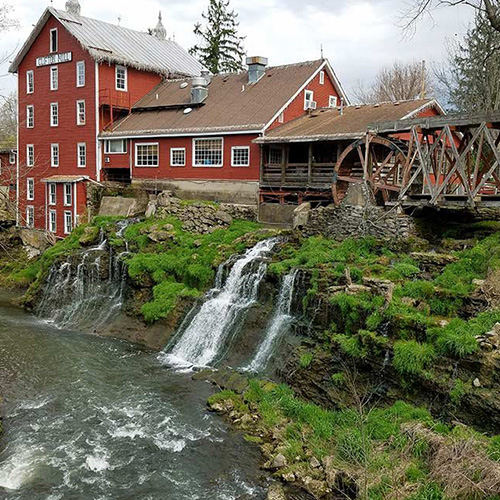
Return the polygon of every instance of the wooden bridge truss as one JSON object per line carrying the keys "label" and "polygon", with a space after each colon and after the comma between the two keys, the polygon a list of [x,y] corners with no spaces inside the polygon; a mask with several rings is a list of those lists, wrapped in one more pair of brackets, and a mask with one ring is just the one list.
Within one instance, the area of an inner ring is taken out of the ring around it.
{"label": "wooden bridge truss", "polygon": [[369,182],[376,196],[386,203],[427,204],[432,205],[455,204],[473,207],[480,203],[500,205],[500,112],[422,118],[411,120],[374,124],[363,138],[352,143],[342,152],[337,161],[332,189],[335,202],[339,203],[349,184],[353,182]]}

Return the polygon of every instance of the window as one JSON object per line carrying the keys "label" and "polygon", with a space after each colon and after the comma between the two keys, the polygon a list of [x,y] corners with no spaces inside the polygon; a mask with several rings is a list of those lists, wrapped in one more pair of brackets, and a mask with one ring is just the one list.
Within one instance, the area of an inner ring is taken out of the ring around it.
{"label": "window", "polygon": [[76,102],[77,108],[77,125],[85,125],[86,118],[85,107],[85,102],[84,100],[80,100]]}
{"label": "window", "polygon": [[283,162],[283,149],[280,147],[275,146],[271,146],[269,150],[269,164],[274,165],[281,165]]}
{"label": "window", "polygon": [[78,158],[77,159],[77,163],[78,167],[83,168],[87,167],[86,166],[86,143],[79,143],[77,146],[77,154]]}
{"label": "window", "polygon": [[78,61],[76,64],[76,86],[79,87],[84,87],[85,85],[85,62],[83,61]]}
{"label": "window", "polygon": [[232,156],[231,165],[234,167],[248,167],[250,163],[250,148],[247,146],[243,147],[242,146],[238,147],[232,147]]}
{"label": "window", "polygon": [[105,153],[108,154],[119,154],[126,153],[127,151],[127,141],[125,140],[119,139],[115,139],[113,140],[106,140],[105,143]]}
{"label": "window", "polygon": [[54,210],[50,210],[49,213],[49,231],[53,233],[57,232],[57,212]]}
{"label": "window", "polygon": [[51,167],[59,167],[59,144],[51,144]]}
{"label": "window", "polygon": [[64,214],[64,233],[66,234],[70,234],[73,228],[72,212],[70,211],[65,211]]}
{"label": "window", "polygon": [[35,160],[34,149],[34,145],[27,145],[26,162],[27,166],[31,167],[34,166]]}
{"label": "window", "polygon": [[135,165],[138,167],[157,167],[159,163],[159,143],[143,143],[141,144],[136,144],[135,149]]}
{"label": "window", "polygon": [[56,184],[54,183],[49,183],[48,186],[48,190],[49,194],[48,197],[49,201],[49,205],[53,206],[56,205]]}
{"label": "window", "polygon": [[27,88],[26,90],[27,94],[32,94],[34,91],[34,74],[33,70],[28,70],[26,73],[26,82]]}
{"label": "window", "polygon": [[72,204],[72,184],[70,183],[65,183],[64,186],[64,206],[71,206]]}
{"label": "window", "polygon": [[194,139],[193,158],[193,166],[200,166],[221,167],[223,164],[223,138],[215,138],[213,139]]}
{"label": "window", "polygon": [[116,66],[115,69],[115,84],[116,90],[125,91],[127,91],[127,68],[123,66]]}
{"label": "window", "polygon": [[34,128],[34,106],[32,105],[28,105],[27,108],[27,116],[26,120],[27,124],[27,128]]}
{"label": "window", "polygon": [[16,163],[16,153],[12,152],[10,152],[9,155],[9,164],[13,165],[14,164]]}
{"label": "window", "polygon": [[329,96],[329,107],[331,108],[333,108],[337,107],[337,97],[335,96]]}
{"label": "window", "polygon": [[171,148],[170,153],[170,162],[171,166],[185,166],[186,164],[186,149],[184,148]]}
{"label": "window", "polygon": [[50,69],[50,89],[51,91],[58,90],[58,67],[53,65]]}
{"label": "window", "polygon": [[50,106],[50,126],[53,127],[57,127],[59,123],[58,122],[58,103],[51,103]]}
{"label": "window", "polygon": [[280,123],[284,123],[284,112],[281,112],[279,116],[278,117],[278,122]]}
{"label": "window", "polygon": [[58,35],[57,28],[55,28],[50,30],[50,52],[53,53],[57,52],[58,48]]}
{"label": "window", "polygon": [[319,81],[320,85],[324,85],[325,81],[325,73],[324,71],[320,71],[319,76]]}
{"label": "window", "polygon": [[314,92],[306,89],[305,94],[304,109],[307,110],[312,108],[313,106],[314,100]]}
{"label": "window", "polygon": [[27,200],[32,201],[34,200],[34,192],[35,188],[34,179],[32,178],[28,178],[27,181]]}
{"label": "window", "polygon": [[34,226],[34,207],[32,206],[27,206],[26,211],[26,224],[28,228],[33,228]]}

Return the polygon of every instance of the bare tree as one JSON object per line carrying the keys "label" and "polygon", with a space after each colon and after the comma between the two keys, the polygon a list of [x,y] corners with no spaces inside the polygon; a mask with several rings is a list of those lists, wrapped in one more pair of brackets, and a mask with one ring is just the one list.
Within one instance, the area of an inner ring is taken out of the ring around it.
{"label": "bare tree", "polygon": [[5,98],[0,97],[0,145],[16,145],[17,125],[17,96],[15,92],[13,92]]}
{"label": "bare tree", "polygon": [[448,48],[448,59],[446,64],[435,69],[435,75],[447,102],[454,108],[460,111],[495,110],[500,109],[500,33],[493,29],[485,14],[478,12],[475,17],[474,25],[468,30],[462,42],[451,44]]}
{"label": "bare tree", "polygon": [[433,89],[431,80],[425,67],[425,63],[416,62],[406,63],[396,62],[391,66],[382,68],[371,85],[366,87],[362,82],[358,83],[358,87],[354,89],[353,93],[356,99],[362,103],[371,103],[393,101],[411,100],[420,97],[427,97],[432,94]]}
{"label": "bare tree", "polygon": [[500,32],[500,0],[411,0],[406,10],[402,11],[401,15],[400,24],[406,33],[413,33],[419,20],[427,15],[432,16],[432,12],[436,9],[440,7],[463,5],[471,7],[484,15],[494,30]]}

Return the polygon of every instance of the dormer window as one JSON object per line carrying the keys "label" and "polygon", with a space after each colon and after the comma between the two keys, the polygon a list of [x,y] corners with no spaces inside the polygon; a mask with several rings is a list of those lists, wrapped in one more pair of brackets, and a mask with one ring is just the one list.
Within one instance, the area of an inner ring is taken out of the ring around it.
{"label": "dormer window", "polygon": [[50,53],[54,53],[58,51],[58,33],[57,28],[55,28],[50,30]]}
{"label": "dormer window", "polygon": [[309,90],[306,90],[304,94],[304,108],[305,110],[316,109],[316,103],[314,100],[314,92]]}
{"label": "dormer window", "polygon": [[123,91],[127,91],[127,68],[123,66],[116,66],[115,71],[115,86],[116,90]]}

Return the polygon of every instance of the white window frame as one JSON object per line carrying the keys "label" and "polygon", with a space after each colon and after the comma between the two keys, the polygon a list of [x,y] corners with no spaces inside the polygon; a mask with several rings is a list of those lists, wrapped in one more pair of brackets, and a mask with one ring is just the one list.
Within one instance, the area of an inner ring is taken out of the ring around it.
{"label": "white window frame", "polygon": [[34,145],[32,144],[27,144],[26,147],[26,166],[30,167],[34,167],[35,163],[35,154]]}
{"label": "white window frame", "polygon": [[[60,157],[60,153],[59,144],[57,143],[52,143],[51,146],[51,167],[59,167]],[[57,151],[57,154],[54,154],[55,151]]]}
{"label": "white window frame", "polygon": [[26,225],[29,229],[34,227],[35,217],[35,213],[34,206],[29,204],[26,208]]}
{"label": "white window frame", "polygon": [[28,201],[34,201],[35,197],[35,183],[34,178],[27,178],[27,192],[26,196]]}
{"label": "white window frame", "polygon": [[[51,66],[50,69],[50,91],[54,91],[58,90],[58,66]],[[54,77],[55,74],[55,79]]]}
{"label": "white window frame", "polygon": [[329,98],[329,107],[332,108],[336,108],[338,103],[338,99],[337,96],[330,95]]}
{"label": "white window frame", "polygon": [[[73,228],[73,215],[71,211],[64,211],[64,234],[69,234],[72,232]],[[68,225],[68,221],[69,219],[69,223]]]}
{"label": "white window frame", "polygon": [[278,123],[284,123],[284,112],[281,112],[278,117]]}
{"label": "white window frame", "polygon": [[[201,137],[199,138],[193,138],[192,143],[192,167],[217,168],[222,168],[224,165],[224,137]],[[206,141],[209,140],[221,140],[221,160],[220,164],[198,164],[195,162],[196,158],[196,144],[202,141]]]}
{"label": "white window frame", "polygon": [[319,83],[320,85],[324,85],[325,83],[325,73],[324,71],[320,71],[319,76]]}
{"label": "white window frame", "polygon": [[12,165],[16,164],[16,153],[14,152],[10,152],[9,155],[9,164]]}
{"label": "white window frame", "polygon": [[27,105],[26,110],[26,127],[29,128],[34,128],[35,122],[34,105]]}
{"label": "white window frame", "polygon": [[[231,151],[231,166],[236,168],[241,167],[249,167],[250,165],[250,147],[248,146],[232,146]],[[248,160],[246,164],[235,164],[235,152],[238,150],[246,150],[248,153]]]}
{"label": "white window frame", "polygon": [[58,50],[58,32],[57,28],[54,28],[50,30],[50,38],[49,45],[50,53],[56,53]]}
{"label": "white window frame", "polygon": [[[120,91],[127,92],[128,90],[128,68],[125,66],[120,65],[116,65],[115,68],[115,90]],[[120,70],[124,70],[124,88],[120,88],[118,85],[118,71]]]}
{"label": "white window frame", "polygon": [[[76,122],[78,126],[84,126],[86,123],[86,109],[85,100],[77,100],[76,103]],[[83,121],[81,120],[80,111],[80,105],[83,104]]]}
{"label": "white window frame", "polygon": [[[127,152],[127,140],[125,139],[108,139],[104,141],[104,144],[105,154],[126,154]],[[113,142],[118,142],[118,141],[123,143],[124,147],[124,151],[118,152],[110,151],[110,144]]]}
{"label": "white window frame", "polygon": [[48,202],[49,206],[55,206],[57,203],[57,184],[55,183],[48,183]]}
{"label": "white window frame", "polygon": [[[186,158],[187,154],[186,152],[186,148],[182,147],[176,147],[174,148],[170,148],[170,166],[173,167],[185,167],[186,165]],[[182,152],[184,155],[184,160],[182,164],[180,163],[174,163],[174,153],[176,153],[177,152]]]}
{"label": "white window frame", "polygon": [[[50,103],[50,126],[53,127],[58,127],[59,125],[59,109],[57,101],[52,103]],[[55,109],[56,113],[54,115],[54,111]]]}
{"label": "white window frame", "polygon": [[57,214],[56,210],[50,208],[49,213],[49,229],[48,227],[49,232],[56,233],[57,231]]}
{"label": "white window frame", "polygon": [[[155,168],[159,167],[160,151],[160,149],[159,142],[143,142],[139,143],[135,143],[135,152],[134,156],[135,162],[135,167],[142,168]],[[139,165],[138,162],[138,147],[143,146],[153,146],[156,145],[157,147],[157,161],[155,165]]]}
{"label": "white window frame", "polygon": [[314,101],[314,91],[310,90],[305,90],[304,93],[304,110],[307,110],[308,108],[308,103]]}
{"label": "white window frame", "polygon": [[[80,168],[86,168],[87,164],[86,163],[87,156],[86,143],[78,143],[77,146],[77,167]],[[80,153],[80,148],[83,147],[84,152],[83,156]],[[83,158],[83,163],[81,162],[82,156]]]}
{"label": "white window frame", "polygon": [[71,207],[73,203],[73,192],[72,183],[64,183],[63,192],[63,199],[64,203],[63,203],[65,207]]}
{"label": "white window frame", "polygon": [[77,61],[76,66],[76,87],[84,87],[85,85],[85,61]]}
{"label": "white window frame", "polygon": [[34,92],[34,71],[32,70],[27,70],[26,73],[26,93],[29,94],[33,94]]}

